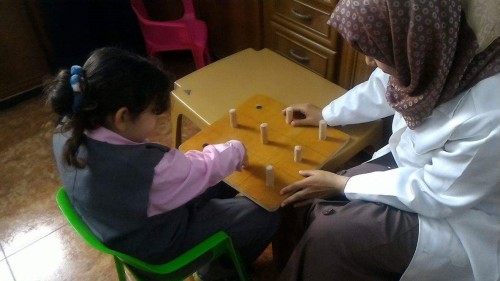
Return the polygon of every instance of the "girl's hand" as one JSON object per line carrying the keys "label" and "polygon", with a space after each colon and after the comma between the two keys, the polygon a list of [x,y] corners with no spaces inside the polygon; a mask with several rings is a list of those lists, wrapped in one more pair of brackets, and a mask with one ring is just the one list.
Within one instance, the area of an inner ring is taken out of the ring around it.
{"label": "girl's hand", "polygon": [[[299,104],[289,106],[293,109],[293,118],[291,124],[293,126],[318,126],[319,121],[323,119],[322,114],[322,110],[316,106],[309,103]],[[286,112],[286,109],[282,110],[282,112],[285,116]]]}
{"label": "girl's hand", "polygon": [[241,167],[242,169],[246,168],[249,164],[248,159],[248,153],[246,148],[244,144],[242,143],[241,143],[244,149],[244,153],[245,151],[243,158],[241,162]]}
{"label": "girl's hand", "polygon": [[305,178],[290,185],[283,188],[279,194],[289,196],[282,202],[281,206],[283,207],[294,202],[294,207],[298,207],[310,203],[316,198],[325,198],[342,193],[349,178],[325,171],[321,170],[306,170],[298,172]]}

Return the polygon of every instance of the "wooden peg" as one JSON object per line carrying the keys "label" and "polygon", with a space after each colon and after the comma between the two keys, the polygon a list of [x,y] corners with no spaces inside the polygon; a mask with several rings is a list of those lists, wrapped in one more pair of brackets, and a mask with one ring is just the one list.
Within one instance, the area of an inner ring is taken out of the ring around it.
{"label": "wooden peg", "polygon": [[272,165],[268,165],[267,167],[266,165],[266,187],[274,187],[274,180],[275,182],[274,175],[274,169]]}
{"label": "wooden peg", "polygon": [[294,162],[301,162],[302,160],[302,147],[298,145],[296,147],[295,145],[294,152]]}
{"label": "wooden peg", "polygon": [[267,123],[263,123],[260,125],[261,139],[261,143],[263,144],[267,144],[268,142],[268,125]]}
{"label": "wooden peg", "polygon": [[327,124],[325,120],[320,120],[319,123],[319,139],[322,140],[326,140],[327,136],[326,131],[327,133]]}
{"label": "wooden peg", "polygon": [[230,109],[229,112],[230,124],[232,128],[236,128],[238,126],[236,113],[236,109]]}
{"label": "wooden peg", "polygon": [[286,118],[285,120],[287,124],[291,124],[291,123],[293,119],[293,108],[291,107],[287,107],[285,111],[286,113]]}

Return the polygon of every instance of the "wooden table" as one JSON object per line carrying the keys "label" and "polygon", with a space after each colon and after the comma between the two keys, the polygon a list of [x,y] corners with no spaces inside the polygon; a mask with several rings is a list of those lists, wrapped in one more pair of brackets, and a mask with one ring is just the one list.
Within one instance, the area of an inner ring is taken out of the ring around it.
{"label": "wooden table", "polygon": [[[246,147],[249,160],[249,164],[243,171],[234,173],[225,179],[225,182],[269,211],[276,211],[285,197],[278,193],[282,188],[302,178],[297,171],[308,169],[319,169],[329,157],[342,149],[349,142],[350,136],[341,131],[331,127],[326,129],[326,137],[323,141],[319,137],[319,127],[293,127],[285,122],[285,117],[282,112],[286,105],[264,95],[255,95],[236,108],[236,114],[237,126],[232,127],[228,114],[215,122],[185,142],[178,148],[182,151],[199,150],[207,144],[223,143],[232,139],[241,141]],[[260,125],[266,123],[268,130],[267,143],[262,143]],[[266,184],[266,169],[269,165],[273,167],[272,185]],[[302,159],[298,162],[294,162],[294,146],[300,146]]]}
{"label": "wooden table", "polygon": [[[171,96],[171,116],[174,146],[178,148],[181,143],[181,126],[183,117],[189,118],[194,124],[203,129],[214,123],[228,114],[229,109],[237,107],[256,94],[263,94],[284,105],[309,102],[322,108],[336,98],[345,93],[344,89],[268,49],[258,51],[251,49],[246,49],[202,68],[176,81]],[[382,139],[382,121],[338,127],[337,129],[349,136],[349,141],[332,155],[327,156],[326,160],[320,165],[322,169],[332,171],[336,169],[364,149],[371,146],[379,146]],[[281,223],[272,243],[273,251],[273,260],[279,269],[283,267],[295,245],[302,235],[305,208],[297,210],[291,207],[287,207],[279,210],[283,213]]]}
{"label": "wooden table", "polygon": [[[226,115],[229,109],[234,108],[256,94],[262,93],[286,105],[309,102],[318,106],[323,107],[336,98],[345,93],[344,89],[268,49],[257,51],[253,49],[246,49],[204,67],[176,81],[171,96],[171,117],[174,147],[179,147],[181,140],[182,118],[186,117],[200,128],[204,128]],[[333,170],[347,161],[366,147],[379,145],[382,137],[381,121],[345,126],[337,128],[350,136],[350,140],[346,146],[323,164],[323,169]]]}

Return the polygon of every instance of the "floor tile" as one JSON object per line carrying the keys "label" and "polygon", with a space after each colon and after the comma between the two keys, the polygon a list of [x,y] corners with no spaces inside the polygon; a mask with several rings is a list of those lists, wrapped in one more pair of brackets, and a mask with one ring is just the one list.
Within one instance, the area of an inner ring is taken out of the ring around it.
{"label": "floor tile", "polygon": [[22,250],[7,258],[13,273],[16,281],[32,281],[36,280],[40,281],[65,280],[97,280],[116,280],[117,278],[114,268],[114,262],[110,255],[102,254],[91,248],[82,240],[77,235],[71,227],[67,225]]}
{"label": "floor tile", "polygon": [[2,260],[0,260],[0,280],[5,281],[15,281],[8,266],[6,258]]}
{"label": "floor tile", "polygon": [[6,255],[9,256],[49,234],[66,223],[61,215],[55,202],[55,193],[57,189],[57,185],[50,186],[40,187],[40,191],[33,190],[29,191],[25,190],[15,190],[14,193],[23,192],[26,198],[30,198],[35,202],[24,202],[21,200],[12,199],[16,194],[3,197],[5,205],[0,210],[0,242],[3,246]]}
{"label": "floor tile", "polygon": [[1,261],[5,259],[5,255],[3,249],[1,245],[1,242],[0,244],[0,261]]}
{"label": "floor tile", "polygon": [[15,107],[0,111],[0,129],[3,133],[0,136],[0,149],[4,149],[9,146],[18,142],[18,141],[28,139],[38,134],[41,130],[46,131],[56,118],[50,111],[50,109],[46,104],[42,96],[37,96],[33,98],[16,105]]}
{"label": "floor tile", "polygon": [[[2,172],[9,175],[4,177],[0,189],[0,197],[2,201],[0,208],[0,241],[7,256],[61,227],[64,221],[60,215],[55,202],[55,192],[60,184],[53,163],[48,163],[54,160],[46,160],[52,155],[34,152],[28,148],[27,141],[23,141],[11,148],[13,155],[18,152],[17,156],[12,156],[7,153],[0,153],[0,158],[9,158],[2,164]],[[30,154],[38,159],[31,162],[26,154]]]}
{"label": "floor tile", "polygon": [[18,105],[18,110],[0,112],[0,130],[8,132],[0,137],[0,165],[1,169],[0,194],[2,201],[0,205],[0,241],[7,256],[38,240],[61,226],[64,221],[58,213],[54,195],[57,188],[60,184],[51,150],[51,126],[50,117],[47,113],[43,101],[37,98]]}

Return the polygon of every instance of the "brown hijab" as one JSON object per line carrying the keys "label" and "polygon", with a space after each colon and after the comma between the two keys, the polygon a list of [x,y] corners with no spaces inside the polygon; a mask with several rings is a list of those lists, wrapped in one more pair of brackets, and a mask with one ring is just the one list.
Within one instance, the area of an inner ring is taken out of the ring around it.
{"label": "brown hijab", "polygon": [[435,107],[451,99],[462,91],[472,86],[481,80],[500,72],[500,38],[496,38],[487,48],[477,54],[478,46],[475,35],[462,14],[461,0],[341,0],[335,9],[328,23],[332,25],[355,49],[391,67],[395,73],[389,79],[386,95],[389,104],[397,111],[401,113],[409,128],[415,129],[430,115]]}

